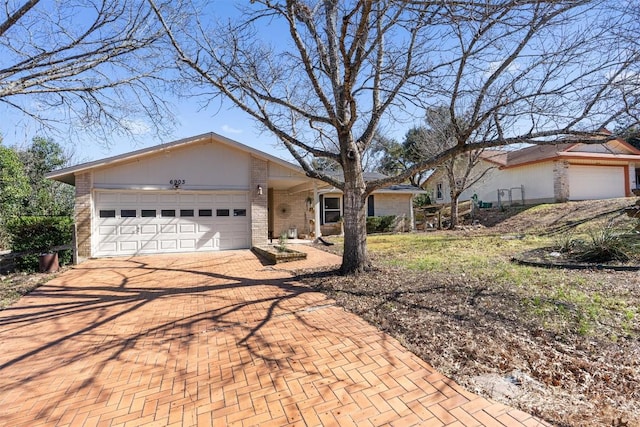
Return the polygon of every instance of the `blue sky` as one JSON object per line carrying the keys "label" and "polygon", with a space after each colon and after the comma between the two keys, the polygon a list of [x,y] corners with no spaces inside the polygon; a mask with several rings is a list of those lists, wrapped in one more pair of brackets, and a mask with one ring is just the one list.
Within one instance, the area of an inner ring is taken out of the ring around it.
{"label": "blue sky", "polygon": [[[159,139],[152,133],[141,130],[135,143],[128,138],[114,137],[109,147],[91,140],[88,136],[77,142],[66,141],[63,134],[51,135],[54,140],[73,152],[74,162],[81,162],[99,159],[163,143],[204,133],[214,132],[244,144],[288,160],[292,159],[285,148],[271,135],[267,133],[261,133],[258,129],[255,122],[245,113],[235,108],[221,108],[214,111],[200,111],[188,100],[170,99],[175,106],[174,111],[177,120],[174,132],[168,137]],[[27,146],[33,137],[47,135],[35,124],[14,111],[0,107],[0,131],[4,145]]]}
{"label": "blue sky", "polygon": [[[175,115],[176,126],[172,134],[159,140],[143,123],[134,123],[133,127],[139,129],[135,144],[128,138],[114,136],[108,146],[96,142],[88,136],[80,136],[79,141],[65,137],[65,130],[52,134],[43,131],[38,124],[16,110],[0,105],[0,133],[4,145],[27,146],[34,136],[49,136],[72,152],[74,163],[88,161],[120,154],[126,152],[208,132],[214,132],[252,147],[291,161],[292,158],[284,147],[270,134],[260,132],[255,122],[245,113],[229,104],[212,103],[214,107],[207,110],[200,110],[193,100],[174,97],[168,89],[164,98],[173,105],[172,111]],[[235,2],[226,0],[208,3],[209,9],[217,19],[224,20],[235,13]],[[32,103],[34,108],[39,108],[35,100],[22,99],[23,102]]]}
{"label": "blue sky", "polygon": [[[4,144],[21,147],[27,146],[34,136],[49,136],[73,153],[72,163],[76,163],[94,160],[119,154],[209,132],[214,132],[244,144],[290,161],[295,162],[283,145],[269,132],[261,132],[253,119],[241,110],[227,102],[220,104],[216,101],[212,102],[209,108],[204,110],[199,109],[196,100],[174,97],[168,89],[164,98],[173,105],[171,109],[175,115],[176,125],[173,133],[160,139],[141,121],[132,121],[132,127],[138,130],[135,142],[128,138],[113,135],[108,146],[97,142],[90,135],[81,135],[73,139],[67,136],[67,131],[63,126],[57,134],[43,131],[40,125],[16,110],[0,103],[0,133]],[[246,4],[229,0],[207,1],[206,9],[201,11],[201,17],[208,16],[212,20],[218,20],[223,22],[237,14],[236,4]],[[281,36],[284,32],[278,30],[273,21],[269,27],[265,28],[263,40],[268,40],[276,44],[282,43]],[[388,130],[390,136],[401,139],[406,131],[411,127],[411,123],[404,123]],[[23,105],[29,105],[36,110],[41,108],[36,100],[24,97],[18,101]]]}

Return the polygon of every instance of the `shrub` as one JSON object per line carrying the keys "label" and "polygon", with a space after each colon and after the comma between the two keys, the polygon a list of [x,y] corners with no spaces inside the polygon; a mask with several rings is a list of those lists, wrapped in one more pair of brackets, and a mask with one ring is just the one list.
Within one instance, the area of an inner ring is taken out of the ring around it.
{"label": "shrub", "polygon": [[621,261],[624,262],[629,260],[629,257],[625,251],[625,244],[621,238],[620,234],[616,232],[611,224],[608,225],[599,230],[593,230],[589,232],[590,241],[586,242],[583,248],[579,249],[578,256],[581,261],[592,262]]}
{"label": "shrub", "polygon": [[419,207],[427,206],[432,204],[429,194],[418,194],[414,199],[414,206]]}
{"label": "shrub", "polygon": [[579,242],[576,238],[573,232],[569,231],[561,234],[555,238],[555,245],[558,251],[564,253],[568,253],[575,249]]}
{"label": "shrub", "polygon": [[377,233],[386,232],[392,231],[392,227],[395,221],[396,217],[392,215],[387,216],[369,217],[367,219],[366,229],[369,234],[373,233]]}
{"label": "shrub", "polygon": [[[24,271],[35,271],[39,268],[38,257],[39,253],[47,252],[52,248],[56,246],[67,245],[72,243],[73,230],[73,220],[69,217],[51,217],[28,216],[24,217],[18,217],[7,221],[6,227],[11,239],[11,250],[14,252],[25,252],[29,253],[19,259],[17,268]],[[72,250],[64,250],[58,252],[59,261],[61,265],[68,264],[71,262],[72,254]]]}

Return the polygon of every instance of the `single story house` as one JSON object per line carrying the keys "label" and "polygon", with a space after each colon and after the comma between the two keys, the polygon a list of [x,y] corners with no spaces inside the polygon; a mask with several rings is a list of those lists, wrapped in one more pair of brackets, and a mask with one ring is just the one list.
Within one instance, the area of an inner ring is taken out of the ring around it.
{"label": "single story house", "polygon": [[[48,178],[74,185],[76,190],[75,210],[76,246],[78,258],[178,252],[207,251],[247,248],[264,245],[284,232],[290,238],[319,236],[338,231],[343,207],[341,192],[323,182],[309,178],[300,167],[266,153],[213,133],[208,133],[112,157],[77,165],[48,173]],[[406,220],[407,228],[414,228],[412,198],[422,190],[400,185],[377,190],[369,197],[368,212],[370,216],[396,215]]]}
{"label": "single story house", "polygon": [[[549,203],[573,200],[588,200],[627,197],[632,195],[631,190],[640,186],[640,151],[620,138],[605,143],[593,144],[577,141],[563,143],[555,145],[537,145],[513,151],[501,150],[485,150],[479,163],[474,169],[473,174],[479,176],[481,172],[486,170],[486,174],[475,184],[463,192],[459,200],[468,200],[477,194],[478,200],[496,205]],[[427,179],[424,186],[434,203],[450,203],[450,197],[448,181],[442,172],[436,172]]]}

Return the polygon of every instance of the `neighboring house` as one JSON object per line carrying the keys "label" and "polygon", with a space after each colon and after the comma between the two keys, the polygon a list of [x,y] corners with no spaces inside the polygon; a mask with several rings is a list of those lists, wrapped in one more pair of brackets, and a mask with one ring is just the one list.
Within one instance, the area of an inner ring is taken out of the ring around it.
{"label": "neighboring house", "polygon": [[[577,141],[553,145],[537,145],[514,151],[492,150],[485,150],[478,168],[492,168],[480,182],[468,189],[461,195],[460,200],[469,200],[475,193],[480,201],[496,204],[499,198],[501,203],[508,205],[510,200],[515,204],[528,204],[614,198],[631,196],[631,190],[640,186],[640,151],[620,138],[601,144],[589,144]],[[435,203],[450,203],[449,188],[446,178],[442,174],[434,173],[426,182],[424,186]]]}
{"label": "neighboring house", "polygon": [[[338,231],[343,207],[341,192],[323,182],[309,178],[300,167],[268,154],[213,133],[209,133],[51,172],[46,177],[76,186],[75,218],[77,251],[79,258],[177,252],[208,251],[246,248],[263,245],[285,233],[290,237],[310,237]],[[409,228],[413,228],[412,196],[422,190],[400,185],[378,190],[370,196],[367,208],[370,216],[396,215],[405,218]]]}

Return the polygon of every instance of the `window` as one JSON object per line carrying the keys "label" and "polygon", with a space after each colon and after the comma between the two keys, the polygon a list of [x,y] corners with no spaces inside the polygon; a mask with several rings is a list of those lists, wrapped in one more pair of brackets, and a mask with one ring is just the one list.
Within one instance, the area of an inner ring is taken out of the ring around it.
{"label": "window", "polygon": [[183,217],[193,217],[194,215],[194,210],[192,209],[181,209],[180,212],[180,216]]}
{"label": "window", "polygon": [[122,209],[120,215],[123,218],[132,217],[136,217],[136,211],[134,208],[133,210],[129,209]]}
{"label": "window", "polygon": [[341,197],[332,197],[324,196],[324,223],[334,223],[338,222],[341,216]]}
{"label": "window", "polygon": [[161,210],[161,216],[164,217],[175,217],[175,210]]}
{"label": "window", "polygon": [[436,199],[443,199],[443,185],[440,181],[440,183],[437,183],[436,192]]}
{"label": "window", "polygon": [[367,215],[368,217],[372,217],[375,216],[375,210],[374,199],[374,195],[369,195],[367,201]]}
{"label": "window", "polygon": [[234,217],[241,216],[246,216],[246,209],[234,209],[233,211],[233,215]]}
{"label": "window", "polygon": [[228,209],[217,209],[216,212],[216,216],[221,217],[226,217],[230,216],[230,210]]}
{"label": "window", "polygon": [[198,212],[199,216],[202,217],[211,217],[212,215],[212,209],[200,209]]}
{"label": "window", "polygon": [[141,209],[141,217],[156,217],[156,210],[143,209],[142,211]]}
{"label": "window", "polygon": [[115,218],[116,214],[116,211],[114,210],[100,210],[99,215],[100,218]]}

